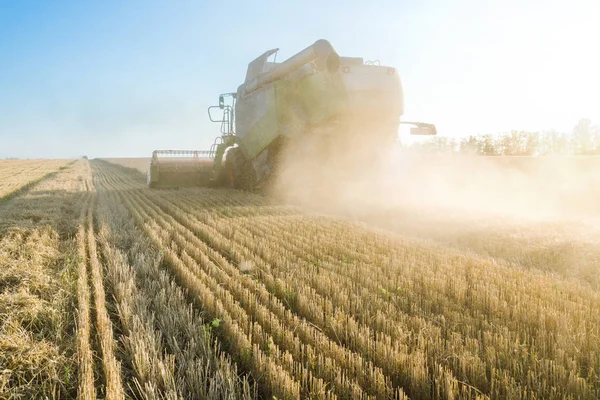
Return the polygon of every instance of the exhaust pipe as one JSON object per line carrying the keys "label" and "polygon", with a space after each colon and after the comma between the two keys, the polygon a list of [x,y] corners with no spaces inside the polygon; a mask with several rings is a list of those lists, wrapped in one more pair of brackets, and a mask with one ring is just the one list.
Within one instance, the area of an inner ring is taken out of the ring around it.
{"label": "exhaust pipe", "polygon": [[269,71],[260,74],[245,84],[245,94],[251,93],[263,86],[280,79],[286,75],[300,68],[304,65],[311,62],[316,62],[317,70],[326,70],[332,74],[338,71],[340,64],[339,56],[335,51],[329,41],[322,39],[289,58]]}

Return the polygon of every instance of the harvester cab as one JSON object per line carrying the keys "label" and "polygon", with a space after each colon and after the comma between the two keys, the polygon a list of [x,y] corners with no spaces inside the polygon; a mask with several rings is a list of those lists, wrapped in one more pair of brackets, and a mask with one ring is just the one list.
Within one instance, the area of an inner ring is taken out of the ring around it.
{"label": "harvester cab", "polygon": [[310,148],[316,150],[308,156],[317,161],[336,156],[343,168],[348,163],[351,171],[374,160],[382,148],[395,145],[400,123],[413,125],[412,135],[433,135],[437,133],[434,125],[420,122],[400,122],[404,109],[403,91],[400,79],[395,68],[364,60],[359,57],[340,57],[326,39],[318,41],[282,62],[268,61],[279,49],[268,50],[249,63],[245,80],[235,92],[219,95],[219,105],[208,107],[209,120],[221,124],[220,134],[209,151],[154,151],[148,174],[148,186],[155,187],[200,186],[207,185],[251,189],[266,185],[279,170],[282,157],[285,151],[296,157],[296,151],[310,142]]}
{"label": "harvester cab", "polygon": [[[221,124],[220,130],[221,136],[216,138],[210,150],[213,154],[214,161],[212,166],[210,183],[214,184],[219,183],[224,184],[224,180],[232,177],[225,177],[222,165],[228,149],[232,149],[237,145],[235,133],[235,113],[236,93],[226,93],[219,96],[219,106],[210,106],[208,109],[209,121]],[[217,115],[221,113],[220,117]]]}
{"label": "harvester cab", "polygon": [[227,93],[219,95],[219,105],[208,107],[209,119],[213,122],[217,122],[221,124],[220,132],[221,136],[216,137],[209,151],[169,150],[155,150],[152,155],[150,166],[147,175],[147,183],[149,188],[167,188],[193,186],[210,186],[220,180],[219,172],[226,150],[235,146],[236,142],[235,131],[235,103],[236,93]]}
{"label": "harvester cab", "polygon": [[[208,109],[209,118],[211,122],[221,123],[221,135],[235,135],[235,109],[236,93],[226,93],[219,96],[219,106],[210,106]],[[219,112],[223,115],[218,116]]]}

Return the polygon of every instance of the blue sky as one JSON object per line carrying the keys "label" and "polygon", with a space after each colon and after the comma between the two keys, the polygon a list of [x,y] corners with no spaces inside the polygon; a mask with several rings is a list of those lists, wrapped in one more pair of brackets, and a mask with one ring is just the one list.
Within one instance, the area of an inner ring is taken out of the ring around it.
{"label": "blue sky", "polygon": [[248,62],[269,48],[280,47],[279,60],[283,60],[318,39],[327,38],[341,55],[375,59],[399,69],[405,89],[405,119],[435,122],[441,134],[453,136],[520,129],[535,130],[555,129],[569,131],[582,116],[600,123],[600,55],[597,44],[600,37],[600,6],[594,1],[514,1],[436,0],[414,1],[239,1],[56,1],[0,0],[0,157],[148,156],[154,148],[208,148],[219,130],[207,120],[206,107],[216,102],[219,93],[234,91],[243,80]]}

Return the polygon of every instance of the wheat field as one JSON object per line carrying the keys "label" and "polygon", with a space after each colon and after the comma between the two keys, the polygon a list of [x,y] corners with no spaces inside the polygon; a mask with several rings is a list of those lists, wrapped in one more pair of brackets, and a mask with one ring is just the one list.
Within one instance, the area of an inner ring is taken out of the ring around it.
{"label": "wheat field", "polygon": [[[600,397],[600,233],[594,221],[594,207],[585,209],[587,221],[508,219],[481,211],[477,214],[419,211],[399,205],[382,210],[333,212],[280,198],[226,189],[199,188],[148,190],[143,175],[149,159],[80,160],[36,167],[46,174],[23,173],[22,188],[0,203],[0,398],[265,399],[595,399]],[[14,175],[14,165],[0,163],[0,176]]]}
{"label": "wheat field", "polygon": [[0,160],[0,200],[18,192],[19,191],[40,181],[49,175],[53,174],[62,169],[68,164],[69,160]]}

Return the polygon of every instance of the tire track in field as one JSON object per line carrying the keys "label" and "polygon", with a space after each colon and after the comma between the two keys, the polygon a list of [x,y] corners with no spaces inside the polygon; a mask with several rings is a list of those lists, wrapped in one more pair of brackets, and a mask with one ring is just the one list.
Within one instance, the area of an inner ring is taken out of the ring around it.
{"label": "tire track in field", "polygon": [[[97,195],[91,180],[85,180],[86,197],[82,208],[77,236],[79,258],[77,292],[78,302],[77,329],[77,348],[79,364],[78,383],[79,397],[85,399],[95,399],[97,394],[94,379],[94,364],[92,356],[92,332],[96,332],[101,354],[102,378],[98,377],[98,381],[104,384],[104,392],[106,400],[123,400],[125,396],[122,381],[121,366],[115,357],[113,328],[107,311],[101,264],[99,259],[94,230],[94,212],[97,200]],[[95,326],[91,325],[93,314],[95,315]]]}
{"label": "tire track in field", "polygon": [[96,399],[96,394],[94,380],[94,363],[90,344],[91,326],[91,293],[88,278],[88,263],[86,237],[86,218],[88,213],[91,208],[91,195],[87,193],[79,218],[79,225],[77,234],[78,256],[78,260],[77,301],[78,305],[77,316],[77,353],[79,366],[78,373],[78,397],[84,399]]}
{"label": "tire track in field", "polygon": [[94,220],[93,215],[97,200],[97,193],[94,193],[91,201],[91,205],[88,210],[87,219],[87,240],[91,278],[93,290],[96,315],[96,327],[102,355],[102,363],[104,374],[107,400],[120,400],[124,399],[124,391],[121,376],[121,364],[117,360],[115,355],[113,329],[112,324],[107,310],[103,280],[103,275],[102,266],[99,261],[95,235],[94,230]]}

